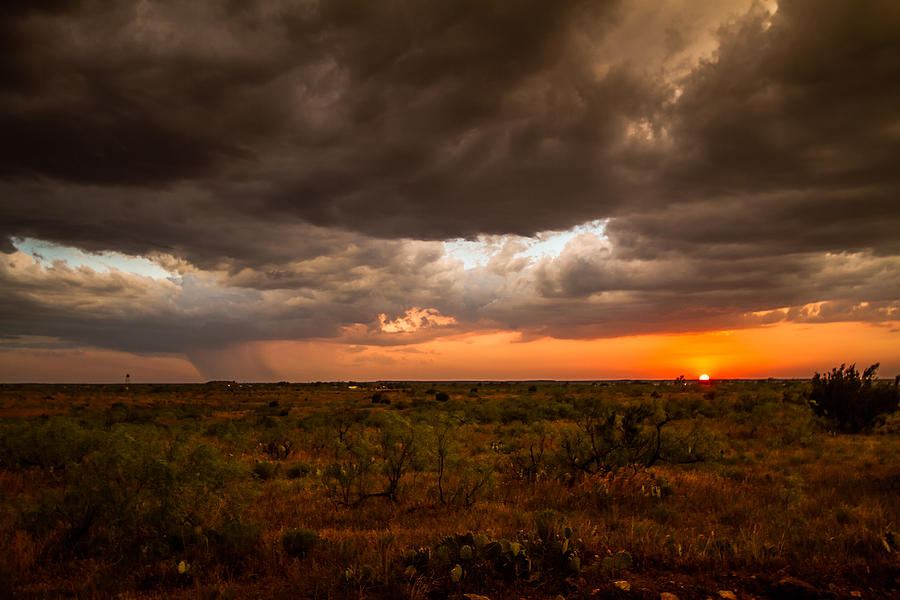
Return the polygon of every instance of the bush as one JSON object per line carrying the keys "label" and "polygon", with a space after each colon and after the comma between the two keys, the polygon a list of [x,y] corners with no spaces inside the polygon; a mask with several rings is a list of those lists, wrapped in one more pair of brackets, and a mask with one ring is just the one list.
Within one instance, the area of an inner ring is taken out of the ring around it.
{"label": "bush", "polygon": [[299,479],[307,476],[311,472],[311,468],[309,464],[303,463],[296,463],[287,468],[286,474],[289,479]]}
{"label": "bush", "polygon": [[117,428],[99,438],[100,447],[82,457],[79,462],[69,462],[63,471],[57,471],[59,485],[43,490],[34,504],[23,507],[22,520],[27,530],[56,540],[49,552],[61,557],[116,556],[127,561],[172,557],[190,549],[197,554],[203,554],[216,546],[206,534],[218,526],[223,517],[238,513],[243,502],[233,484],[239,479],[241,472],[225,461],[215,450],[205,445],[169,444],[155,439],[158,434],[155,428]]}
{"label": "bush", "polygon": [[277,465],[271,462],[265,461],[259,461],[254,464],[253,469],[253,475],[262,480],[267,480],[271,479],[276,475]]}
{"label": "bush", "polygon": [[891,383],[878,383],[875,378],[879,363],[874,363],[860,375],[853,364],[848,368],[843,364],[838,368],[833,368],[831,372],[821,375],[817,372],[813,377],[809,400],[810,405],[816,413],[831,420],[839,430],[846,432],[860,432],[869,431],[883,416],[896,410],[900,403],[899,376]]}
{"label": "bush", "polygon": [[373,404],[382,404],[389,405],[391,402],[389,397],[384,393],[383,394],[380,390],[372,395],[371,400]]}
{"label": "bush", "polygon": [[58,470],[81,462],[85,457],[101,448],[105,442],[106,434],[86,428],[70,419],[63,417],[54,417],[40,424],[25,422],[0,430],[0,467],[11,468],[25,468],[35,466]]}
{"label": "bush", "polygon": [[281,540],[284,551],[290,556],[298,558],[303,558],[319,543],[319,535],[314,531],[300,528],[288,530],[283,533]]}
{"label": "bush", "polygon": [[672,420],[671,416],[658,404],[617,404],[601,398],[589,398],[580,403],[576,424],[565,428],[562,433],[555,461],[564,475],[570,478],[597,475],[604,476],[621,469],[629,469],[634,472],[651,467],[658,462],[665,462],[685,464],[702,461],[710,454],[712,443],[702,435],[663,431]]}
{"label": "bush", "polygon": [[233,568],[240,569],[254,556],[259,554],[263,528],[261,524],[254,522],[246,522],[236,519],[230,519],[217,528],[209,531],[208,536],[210,548],[216,562]]}

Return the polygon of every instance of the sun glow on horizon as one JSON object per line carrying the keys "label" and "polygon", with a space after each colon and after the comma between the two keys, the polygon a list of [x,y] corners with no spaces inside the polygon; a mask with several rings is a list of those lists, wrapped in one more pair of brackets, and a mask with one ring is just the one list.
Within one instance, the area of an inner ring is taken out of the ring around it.
{"label": "sun glow on horizon", "polygon": [[699,376],[699,380],[702,381],[708,381],[710,380],[710,376],[707,374],[702,374]]}
{"label": "sun glow on horizon", "polygon": [[760,329],[737,330],[727,337],[714,332],[687,334],[651,335],[591,340],[566,340],[550,338],[523,340],[519,333],[504,331],[455,334],[408,344],[373,345],[344,340],[268,341],[250,342],[178,355],[141,356],[129,353],[88,348],[63,349],[54,347],[26,352],[0,345],[0,382],[120,382],[123,373],[131,373],[135,382],[190,382],[220,379],[248,381],[429,380],[523,380],[672,379],[680,373],[716,373],[716,380],[777,377],[804,378],[842,362],[883,363],[881,372],[892,375],[900,371],[900,357],[895,350],[900,321],[889,328],[857,323],[781,324]]}

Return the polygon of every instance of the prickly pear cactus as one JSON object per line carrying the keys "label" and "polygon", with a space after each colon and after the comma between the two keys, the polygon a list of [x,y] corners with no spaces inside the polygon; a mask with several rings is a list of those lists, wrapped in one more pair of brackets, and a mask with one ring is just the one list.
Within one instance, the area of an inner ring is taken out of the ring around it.
{"label": "prickly pear cactus", "polygon": [[623,570],[630,569],[633,564],[633,559],[629,552],[621,551],[616,554],[617,555],[605,557],[601,562],[601,567],[603,571],[608,572],[615,570]]}
{"label": "prickly pear cactus", "polygon": [[549,523],[540,533],[522,534],[516,539],[491,539],[488,535],[468,533],[446,536],[431,548],[408,549],[403,555],[404,571],[411,577],[429,573],[439,580],[475,588],[502,579],[510,582],[525,579],[532,581],[553,573],[563,576],[580,571],[581,562],[577,547],[579,543],[570,527],[562,527],[563,521],[558,513],[550,511],[545,523]]}

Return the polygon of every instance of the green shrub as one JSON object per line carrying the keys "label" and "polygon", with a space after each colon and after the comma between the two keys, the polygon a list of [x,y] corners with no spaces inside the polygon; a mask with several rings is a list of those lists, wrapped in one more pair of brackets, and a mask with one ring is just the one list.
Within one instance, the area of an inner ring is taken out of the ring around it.
{"label": "green shrub", "polygon": [[586,398],[579,403],[576,423],[561,430],[559,447],[556,452],[555,462],[563,475],[573,478],[596,475],[605,475],[624,468],[634,471],[648,468],[660,461],[685,464],[705,460],[712,445],[708,438],[697,433],[689,434],[665,429],[673,419],[661,405],[653,403],[618,404],[602,398]]}
{"label": "green shrub", "polygon": [[171,557],[193,547],[196,552],[206,552],[212,545],[207,533],[218,526],[222,520],[238,513],[244,502],[239,486],[234,485],[241,475],[239,470],[225,461],[209,446],[161,442],[155,427],[138,428],[118,426],[97,440],[99,446],[76,463],[67,463],[58,480],[59,485],[43,491],[34,503],[23,508],[22,518],[27,530],[40,533],[56,532],[52,537],[56,542],[50,551],[59,556],[114,556],[127,560]]}
{"label": "green shrub", "polygon": [[28,422],[5,428],[0,432],[0,466],[9,468],[38,467],[56,469],[63,469],[67,466],[79,463],[89,454],[101,448],[107,435],[101,431],[87,428],[66,417],[53,417],[39,424]]}
{"label": "green shrub", "polygon": [[343,455],[339,461],[330,463],[324,467],[322,474],[322,481],[329,497],[338,504],[348,506],[357,504],[370,497],[375,472],[376,462],[374,456],[374,449],[367,439],[360,437],[347,445],[343,450]]}
{"label": "green shrub", "polygon": [[251,436],[252,431],[251,426],[246,420],[233,419],[229,419],[224,421],[212,423],[205,428],[205,436],[213,438],[227,445],[236,450],[242,451],[246,451],[253,447]]}
{"label": "green shrub", "polygon": [[255,477],[263,481],[271,479],[276,475],[277,465],[274,463],[266,461],[259,461],[254,464],[252,471]]}
{"label": "green shrub", "polygon": [[286,472],[286,476],[290,479],[299,479],[307,476],[311,472],[311,468],[308,464],[300,462],[301,463],[296,463],[287,468]]}
{"label": "green shrub", "polygon": [[288,530],[283,533],[281,539],[282,547],[287,555],[298,558],[303,558],[319,543],[320,539],[318,535],[315,531],[300,528]]}
{"label": "green shrub", "polygon": [[860,374],[853,365],[847,367],[843,364],[838,368],[833,368],[831,372],[820,375],[817,371],[812,380],[812,386],[809,396],[810,405],[816,413],[829,419],[839,430],[847,432],[858,432],[869,431],[883,416],[896,410],[900,401],[900,374],[892,384],[876,382],[875,377],[879,364],[875,363]]}
{"label": "green shrub", "polygon": [[244,522],[238,519],[233,519],[225,522],[220,526],[209,532],[210,547],[216,562],[227,565],[233,568],[238,568],[243,566],[249,558],[258,553],[260,546],[261,536],[263,528],[260,524],[251,522]]}

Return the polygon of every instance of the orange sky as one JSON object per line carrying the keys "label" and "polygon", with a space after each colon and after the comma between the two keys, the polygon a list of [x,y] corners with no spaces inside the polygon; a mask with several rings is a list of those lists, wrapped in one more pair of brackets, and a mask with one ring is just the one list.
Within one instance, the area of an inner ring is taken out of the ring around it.
{"label": "orange sky", "polygon": [[202,381],[219,377],[247,381],[371,380],[376,379],[418,380],[674,378],[682,374],[691,379],[705,372],[714,378],[805,377],[845,362],[865,366],[880,361],[880,376],[893,378],[900,370],[897,322],[891,327],[854,323],[830,323],[822,324],[781,324],[763,328],[693,334],[640,336],[595,340],[542,339],[519,343],[516,333],[502,332],[461,335],[405,346],[350,346],[335,341],[279,342],[252,342],[195,355],[144,356],[94,349],[6,351],[0,357],[0,381],[62,381],[119,382],[127,371],[135,382],[166,381]]}

